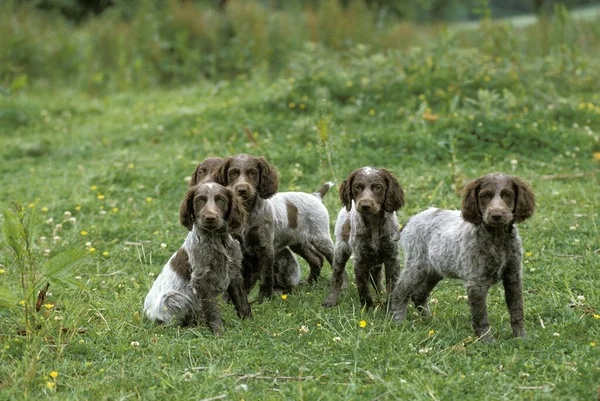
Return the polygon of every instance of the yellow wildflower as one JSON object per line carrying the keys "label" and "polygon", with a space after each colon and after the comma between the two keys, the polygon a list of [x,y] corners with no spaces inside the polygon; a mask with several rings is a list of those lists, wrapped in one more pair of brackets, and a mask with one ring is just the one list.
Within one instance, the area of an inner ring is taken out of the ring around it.
{"label": "yellow wildflower", "polygon": [[109,252],[105,251],[101,254],[104,256],[108,256],[109,254]]}
{"label": "yellow wildflower", "polygon": [[148,202],[152,202],[153,198],[151,197],[147,197],[146,200]]}
{"label": "yellow wildflower", "polygon": [[106,197],[102,194],[98,194],[97,197],[97,199],[102,200]]}
{"label": "yellow wildflower", "polygon": [[286,294],[282,294],[281,297],[282,300],[286,300],[287,299],[287,295]]}
{"label": "yellow wildflower", "polygon": [[531,257],[532,256],[532,252],[526,252],[525,255],[527,257]]}
{"label": "yellow wildflower", "polygon": [[55,384],[56,383],[52,382],[48,381],[47,383],[46,381],[46,387],[51,390],[54,390]]}
{"label": "yellow wildflower", "polygon": [[296,106],[294,102],[290,102],[289,104],[289,108],[293,109]]}
{"label": "yellow wildflower", "polygon": [[429,336],[433,335],[434,334],[434,330],[433,329],[429,331]]}
{"label": "yellow wildflower", "polygon": [[58,372],[54,371],[53,370],[50,374],[50,377],[54,379],[58,376]]}
{"label": "yellow wildflower", "polygon": [[95,247],[90,247],[89,250],[91,253],[95,252],[96,251]]}
{"label": "yellow wildflower", "polygon": [[128,164],[128,168],[133,169],[134,168],[134,164],[133,163],[129,163],[131,164]]}
{"label": "yellow wildflower", "polygon": [[369,111],[369,115],[373,116],[376,113],[374,109],[370,109]]}
{"label": "yellow wildflower", "polygon": [[81,231],[81,235],[84,236],[88,235],[88,232],[86,231]]}
{"label": "yellow wildflower", "polygon": [[48,208],[47,207],[43,207],[42,210],[42,212],[48,212]]}
{"label": "yellow wildflower", "polygon": [[367,323],[366,321],[362,320],[359,322],[359,326],[362,328],[366,327]]}
{"label": "yellow wildflower", "polygon": [[97,189],[97,187],[98,186],[94,185],[89,188],[93,191]]}
{"label": "yellow wildflower", "polygon": [[600,315],[596,314],[593,314],[593,318],[598,319],[600,319]]}
{"label": "yellow wildflower", "polygon": [[44,307],[47,309],[51,309],[55,306],[52,304],[44,304]]}

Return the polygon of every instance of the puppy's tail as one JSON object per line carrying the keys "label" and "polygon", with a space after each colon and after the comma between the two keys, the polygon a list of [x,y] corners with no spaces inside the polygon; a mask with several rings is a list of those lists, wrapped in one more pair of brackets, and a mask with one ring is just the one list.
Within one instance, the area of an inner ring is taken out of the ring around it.
{"label": "puppy's tail", "polygon": [[312,194],[321,200],[323,200],[324,196],[328,193],[329,189],[334,186],[334,183],[332,182],[327,182],[317,191]]}

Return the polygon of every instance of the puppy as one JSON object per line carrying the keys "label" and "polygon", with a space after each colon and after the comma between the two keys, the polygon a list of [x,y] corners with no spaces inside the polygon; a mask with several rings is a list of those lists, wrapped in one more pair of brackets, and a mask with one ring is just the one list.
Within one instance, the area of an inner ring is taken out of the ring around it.
{"label": "puppy", "polygon": [[329,294],[323,304],[326,308],[337,305],[347,261],[352,254],[356,284],[360,300],[362,306],[371,307],[373,303],[369,288],[369,282],[373,276],[376,289],[380,290],[381,263],[385,266],[386,287],[389,292],[399,273],[399,261],[397,245],[393,238],[399,227],[395,212],[404,205],[404,191],[395,176],[389,170],[369,167],[354,170],[341,184],[339,195],[344,206],[338,215],[335,227],[335,246],[332,281]]}
{"label": "puppy", "polygon": [[171,257],[154,283],[144,302],[144,312],[152,320],[164,323],[175,323],[182,325],[194,323],[198,317],[202,316],[216,337],[222,333],[223,323],[215,298],[225,290],[234,304],[239,317],[243,319],[251,316],[251,311],[243,285],[241,270],[242,253],[239,243],[230,236],[229,230],[235,230],[244,223],[245,213],[240,200],[227,188],[215,183],[206,183],[191,187],[187,190],[180,209],[180,222],[190,231],[182,247]]}
{"label": "puppy", "polygon": [[525,337],[522,285],[522,246],[516,225],[532,216],[535,208],[535,197],[529,186],[517,177],[494,173],[469,182],[464,189],[461,211],[454,211],[431,208],[410,218],[399,235],[405,252],[405,267],[392,294],[391,310],[394,321],[400,323],[405,319],[407,302],[410,297],[423,314],[429,312],[428,299],[432,290],[441,279],[448,278],[459,278],[466,284],[475,335],[488,342],[494,341],[490,328],[487,311],[486,300],[489,288],[502,279],[513,333],[515,337]]}
{"label": "puppy", "polygon": [[235,194],[241,198],[243,206],[248,216],[240,238],[243,252],[243,272],[245,289],[249,292],[260,276],[259,303],[272,297],[274,283],[274,221],[273,206],[266,200],[277,192],[279,181],[279,174],[276,168],[262,157],[256,157],[246,154],[239,154],[233,157],[227,157],[214,173],[216,182],[232,189]]}

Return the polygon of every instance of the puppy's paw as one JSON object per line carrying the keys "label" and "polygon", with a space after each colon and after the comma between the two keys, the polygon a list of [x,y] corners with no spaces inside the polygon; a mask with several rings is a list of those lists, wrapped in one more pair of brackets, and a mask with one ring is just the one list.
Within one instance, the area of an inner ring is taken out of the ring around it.
{"label": "puppy's paw", "polygon": [[332,297],[328,297],[322,304],[323,307],[333,307],[337,305],[338,303],[337,296],[335,299]]}

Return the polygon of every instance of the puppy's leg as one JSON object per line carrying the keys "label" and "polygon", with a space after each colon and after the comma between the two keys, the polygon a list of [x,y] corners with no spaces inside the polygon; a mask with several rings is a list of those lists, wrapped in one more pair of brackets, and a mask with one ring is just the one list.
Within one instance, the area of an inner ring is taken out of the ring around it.
{"label": "puppy's leg", "polygon": [[258,261],[260,274],[260,278],[259,303],[271,298],[273,294],[274,276],[274,250],[272,240],[270,244],[260,247]]}
{"label": "puppy's leg", "polygon": [[160,312],[159,320],[167,324],[174,323],[184,326],[193,323],[196,317],[194,311],[192,300],[185,294],[177,291],[171,291],[164,296],[162,304],[162,309]]}
{"label": "puppy's leg", "polygon": [[432,275],[427,277],[414,289],[412,297],[412,301],[414,302],[416,308],[420,310],[422,315],[426,316],[430,315],[430,312],[428,300],[432,290],[442,279],[442,277],[437,275]]}
{"label": "puppy's leg", "polygon": [[[328,236],[319,240],[315,240],[311,243],[317,250],[320,253],[324,256],[332,268],[332,270],[335,262],[335,250],[333,242],[329,236]],[[342,284],[341,288],[344,289],[348,287],[349,283],[348,274],[344,268],[342,275]]]}
{"label": "puppy's leg", "polygon": [[333,268],[330,291],[328,296],[322,305],[325,307],[332,307],[337,305],[340,291],[343,283],[345,272],[345,267],[347,262],[351,255],[351,251],[348,244],[336,244],[334,260],[332,267]]}
{"label": "puppy's leg", "polygon": [[382,273],[383,265],[378,265],[372,268],[371,267],[370,280],[371,284],[376,292],[379,293],[383,293],[386,289],[384,284],[383,283],[383,278]]}
{"label": "puppy's leg", "polygon": [[408,301],[413,294],[414,291],[426,277],[425,268],[423,268],[414,262],[406,259],[404,271],[403,269],[399,275],[399,278],[390,296],[390,312],[394,321],[397,323],[401,323],[405,320]]}
{"label": "puppy's leg", "polygon": [[215,295],[211,289],[212,287],[210,282],[206,282],[206,286],[202,285],[198,290],[198,294],[202,311],[206,322],[215,336],[221,336],[224,326],[221,315],[218,309]]}
{"label": "puppy's leg", "polygon": [[507,307],[510,317],[511,328],[515,337],[526,337],[526,331],[524,327],[524,314],[523,295],[521,274],[520,261],[515,266],[509,265],[503,276],[503,282]]}
{"label": "puppy's leg", "polygon": [[486,284],[476,283],[471,283],[467,283],[468,300],[472,316],[473,325],[476,335],[486,342],[491,342],[495,341],[492,335],[487,311],[487,296],[490,286]]}
{"label": "puppy's leg", "polygon": [[299,265],[290,248],[286,247],[277,252],[274,263],[274,288],[285,293],[291,292],[300,280],[301,274]]}
{"label": "puppy's leg", "polygon": [[308,246],[302,246],[298,244],[289,247],[293,251],[307,261],[310,269],[309,274],[307,281],[308,284],[312,284],[317,281],[317,280],[320,275],[324,259],[324,256],[317,251],[312,245],[308,244]]}
{"label": "puppy's leg", "polygon": [[361,305],[361,307],[365,307],[370,308],[373,306],[373,300],[370,293],[369,283],[370,279],[370,266],[369,261],[361,260],[355,257],[353,262],[354,264],[355,279],[359,297]]}
{"label": "puppy's leg", "polygon": [[237,314],[240,319],[252,318],[251,308],[248,299],[246,292],[244,288],[242,280],[240,278],[236,278],[231,280],[230,284],[227,290],[227,292],[235,307]]}

